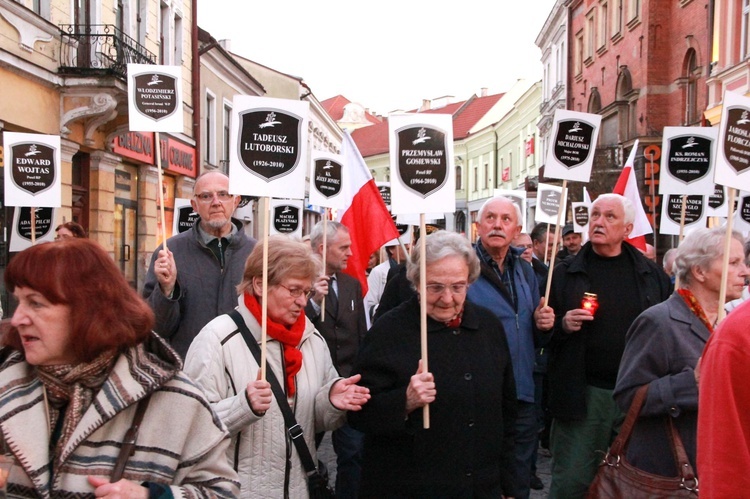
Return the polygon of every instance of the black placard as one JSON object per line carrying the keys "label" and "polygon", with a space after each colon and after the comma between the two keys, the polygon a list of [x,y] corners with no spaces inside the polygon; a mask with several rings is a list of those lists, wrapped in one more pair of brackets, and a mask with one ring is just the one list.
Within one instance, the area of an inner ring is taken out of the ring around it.
{"label": "black placard", "polygon": [[706,137],[698,137],[689,135],[675,137],[669,140],[669,153],[667,159],[667,165],[669,173],[674,177],[686,184],[693,183],[703,178],[708,174],[710,167],[712,140]]}
{"label": "black placard", "polygon": [[169,117],[178,109],[177,78],[165,73],[154,72],[135,76],[133,79],[135,88],[133,94],[135,106],[138,111],[145,116],[157,121]]}
{"label": "black placard", "polygon": [[[53,208],[33,208],[35,211],[35,238],[39,239],[49,234],[52,229]],[[31,208],[27,207],[19,207],[20,211],[18,219],[17,233],[24,240],[31,241]]]}
{"label": "black placard", "polygon": [[558,122],[553,151],[555,159],[568,169],[572,169],[586,162],[591,153],[593,133],[595,129],[593,125],[580,120],[562,120]]}
{"label": "black placard", "polygon": [[55,149],[45,144],[33,142],[29,143],[19,143],[12,146],[12,157],[11,174],[14,184],[20,189],[33,195],[51,188],[55,182],[57,166],[55,162]]}
{"label": "black placard", "polygon": [[546,190],[541,192],[539,200],[539,207],[543,213],[551,217],[557,215],[560,208],[561,193],[553,190]]}
{"label": "black placard", "polygon": [[342,186],[342,165],[334,160],[320,158],[314,161],[314,185],[320,194],[327,198],[330,198],[339,194]]}
{"label": "black placard", "polygon": [[193,210],[192,206],[188,205],[179,208],[177,216],[178,216],[178,225],[177,227],[178,233],[181,233],[191,229],[195,223],[199,215]]}
{"label": "black placard", "polygon": [[577,206],[574,210],[573,215],[576,223],[580,226],[586,226],[589,222],[589,206]]}
{"label": "black placard", "polygon": [[296,232],[300,225],[300,211],[298,207],[291,205],[280,205],[275,207],[274,206],[273,219],[274,228],[278,233],[287,234]]}
{"label": "black placard", "polygon": [[745,196],[740,200],[740,204],[738,210],[739,217],[744,221],[750,225],[750,196]]}
{"label": "black placard", "polygon": [[723,144],[725,156],[732,169],[739,174],[750,168],[750,114],[746,108],[742,107],[735,107],[725,110],[727,117],[727,129]]}
{"label": "black placard", "polygon": [[[685,220],[684,225],[687,226],[700,220],[703,214],[703,195],[686,195],[686,201]],[[667,212],[668,218],[677,224],[680,224],[682,205],[682,195],[671,194],[668,199]]]}
{"label": "black placard", "polygon": [[708,197],[708,206],[713,209],[717,209],[718,208],[725,203],[725,194],[724,187],[716,183],[714,189],[714,194]]}
{"label": "black placard", "polygon": [[244,207],[248,205],[252,199],[252,197],[251,196],[241,195],[240,197],[240,201],[237,207],[237,209],[243,208]]}
{"label": "black placard", "polygon": [[441,188],[447,182],[447,159],[445,133],[435,128],[424,125],[416,125],[399,130],[396,134],[399,178],[405,187],[424,198]]}
{"label": "black placard", "polygon": [[389,185],[379,185],[378,188],[380,194],[386,206],[390,206],[391,204],[391,189]]}
{"label": "black placard", "polygon": [[410,226],[407,224],[400,224],[396,223],[397,218],[395,215],[391,215],[392,219],[395,225],[399,235],[398,237],[400,238],[402,236],[408,231]]}
{"label": "black placard", "polygon": [[240,114],[239,153],[240,162],[247,171],[268,182],[289,174],[296,168],[300,161],[299,155],[302,119],[279,109],[250,110]]}

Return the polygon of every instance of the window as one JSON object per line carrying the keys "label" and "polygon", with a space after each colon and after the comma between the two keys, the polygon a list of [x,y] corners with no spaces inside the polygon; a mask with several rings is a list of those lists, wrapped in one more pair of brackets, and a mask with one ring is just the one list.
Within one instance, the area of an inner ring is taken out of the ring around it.
{"label": "window", "polygon": [[478,183],[479,185],[478,178],[478,167],[475,166],[473,169],[473,190],[475,193],[478,189]]}
{"label": "window", "polygon": [[628,3],[628,17],[627,15],[628,23],[628,27],[632,29],[634,27],[640,22],[641,0],[630,0]]}
{"label": "window", "polygon": [[599,34],[597,44],[597,50],[601,50],[605,48],[607,43],[608,37],[608,30],[609,20],[608,3],[603,1],[600,5],[599,26]]}
{"label": "window", "polygon": [[595,10],[593,10],[587,15],[586,22],[586,50],[585,48],[586,61],[593,58],[594,52],[594,48],[596,44],[596,35]]}
{"label": "window", "polygon": [[231,126],[231,115],[232,109],[231,105],[225,103],[223,113],[223,151],[222,158],[224,162],[223,167],[228,168],[228,163],[230,154]]}
{"label": "window", "polygon": [[584,47],[583,46],[583,30],[581,30],[576,34],[575,43],[575,56],[574,63],[576,77],[582,74]]}
{"label": "window", "polygon": [[741,39],[741,61],[750,58],[750,0],[743,0],[742,9]]}
{"label": "window", "polygon": [[455,169],[456,170],[455,172],[456,178],[455,180],[456,190],[461,190],[462,188],[462,167],[458,164]]}
{"label": "window", "polygon": [[209,164],[215,164],[215,111],[215,97],[207,88],[206,93],[206,110],[205,133],[205,161]]}
{"label": "window", "polygon": [[160,64],[170,64],[168,59],[171,53],[170,38],[170,23],[171,19],[169,6],[162,3],[160,11],[161,17],[159,40],[160,42],[160,49],[159,56]]}
{"label": "window", "polygon": [[179,14],[175,14],[174,21],[174,38],[173,59],[171,63],[178,66],[182,65],[183,59],[183,53],[182,49],[183,41],[183,22],[182,18]]}
{"label": "window", "polygon": [[490,177],[489,170],[489,164],[485,162],[483,166],[484,166],[484,189],[488,189],[490,184],[488,183],[490,182],[489,175]]}
{"label": "window", "polygon": [[697,61],[697,56],[694,49],[690,49],[686,55],[685,70],[684,78],[686,83],[685,90],[685,126],[691,126],[695,124],[699,121],[697,106],[697,92],[698,94],[697,83],[698,77],[697,72],[698,68]]}
{"label": "window", "polygon": [[621,38],[621,36],[623,25],[623,0],[613,0],[612,27],[612,38],[617,39]]}

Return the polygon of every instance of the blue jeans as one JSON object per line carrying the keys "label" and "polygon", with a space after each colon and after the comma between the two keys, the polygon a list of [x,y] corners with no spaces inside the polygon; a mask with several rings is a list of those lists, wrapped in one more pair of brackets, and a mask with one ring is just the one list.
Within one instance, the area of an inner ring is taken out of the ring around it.
{"label": "blue jeans", "polygon": [[347,424],[332,432],[332,442],[337,458],[337,466],[335,491],[337,499],[357,499],[360,486],[361,469],[364,438],[364,434],[352,428]]}
{"label": "blue jeans", "polygon": [[530,480],[532,463],[536,454],[538,443],[538,437],[539,425],[536,405],[532,402],[526,402],[518,400],[518,413],[516,422],[515,457],[514,461],[515,475],[517,477],[519,493],[516,499],[527,499],[530,494]]}

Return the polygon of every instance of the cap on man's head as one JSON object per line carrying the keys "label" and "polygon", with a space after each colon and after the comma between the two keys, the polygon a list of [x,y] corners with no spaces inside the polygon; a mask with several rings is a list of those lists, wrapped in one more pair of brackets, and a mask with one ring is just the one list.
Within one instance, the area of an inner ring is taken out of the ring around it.
{"label": "cap on man's head", "polygon": [[567,224],[563,227],[562,231],[562,235],[563,237],[571,233],[574,233],[574,228],[573,224]]}

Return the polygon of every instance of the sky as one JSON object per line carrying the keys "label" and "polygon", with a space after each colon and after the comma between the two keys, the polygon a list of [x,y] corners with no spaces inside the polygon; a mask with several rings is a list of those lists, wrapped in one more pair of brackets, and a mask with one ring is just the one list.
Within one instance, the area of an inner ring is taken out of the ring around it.
{"label": "sky", "polygon": [[302,78],[319,101],[341,95],[373,112],[384,115],[396,109],[408,110],[420,107],[422,100],[453,96],[459,101],[467,99],[487,86],[489,94],[505,92],[519,79],[540,80],[542,76],[541,51],[534,43],[556,0],[464,0],[440,2],[405,0],[381,0],[377,2],[362,2],[355,0],[198,0],[198,25],[218,40],[231,39],[231,51],[278,71]]}

